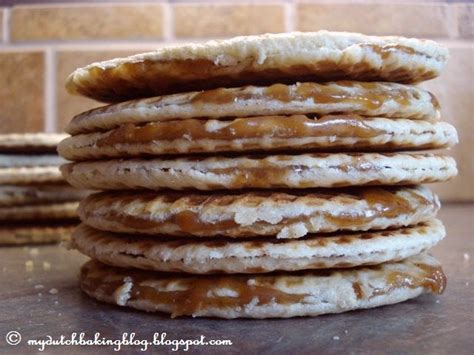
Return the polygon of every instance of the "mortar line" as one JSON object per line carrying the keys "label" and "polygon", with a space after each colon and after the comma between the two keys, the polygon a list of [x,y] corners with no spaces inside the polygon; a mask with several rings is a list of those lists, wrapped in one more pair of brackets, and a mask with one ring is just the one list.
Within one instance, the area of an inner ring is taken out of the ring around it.
{"label": "mortar line", "polygon": [[9,42],[10,36],[10,8],[6,7],[3,10],[2,27],[2,31],[3,35],[2,38],[2,42],[5,43]]}
{"label": "mortar line", "polygon": [[45,124],[44,128],[46,132],[56,132],[58,127],[57,122],[57,106],[56,83],[57,74],[56,71],[56,51],[50,47],[45,49],[45,70],[44,93],[44,100]]}
{"label": "mortar line", "polygon": [[296,5],[292,2],[286,2],[284,5],[284,10],[285,28],[286,32],[290,32],[295,31],[295,27]]}

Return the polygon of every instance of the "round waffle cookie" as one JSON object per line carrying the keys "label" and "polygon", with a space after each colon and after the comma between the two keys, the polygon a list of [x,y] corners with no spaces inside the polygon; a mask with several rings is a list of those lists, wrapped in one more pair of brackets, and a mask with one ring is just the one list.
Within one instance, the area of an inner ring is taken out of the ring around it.
{"label": "round waffle cookie", "polygon": [[57,225],[59,224],[56,222],[51,222],[51,224],[43,224],[35,226],[25,226],[10,224],[12,225],[2,225],[0,228],[0,245],[11,245],[34,244],[42,244],[57,243],[64,240],[68,240],[70,236],[75,228],[75,223]]}
{"label": "round waffle cookie", "polygon": [[168,272],[181,272],[197,274],[218,273],[263,273],[277,271],[290,271],[333,268],[349,268],[362,265],[370,265],[399,260],[421,253],[438,243],[445,235],[445,229],[440,221],[433,219],[412,227],[382,231],[347,234],[323,235],[309,235],[305,238],[290,240],[279,240],[268,238],[245,241],[233,239],[208,239],[204,240],[186,239],[171,239],[118,234],[96,230],[83,224],[73,233],[72,245],[82,253],[109,265]]}
{"label": "round waffle cookie", "polygon": [[0,168],[0,184],[25,185],[44,183],[64,182],[64,179],[58,167],[59,166],[36,166],[32,167],[22,167]]}
{"label": "round waffle cookie", "polygon": [[55,183],[51,184],[25,185],[22,186],[10,185],[0,185],[0,209],[4,206],[10,206],[31,205],[49,203],[55,203],[73,201],[77,201],[87,196],[88,192],[86,191],[76,189],[64,183]]}
{"label": "round waffle cookie", "polygon": [[289,274],[200,276],[184,275],[174,275],[110,267],[95,261],[89,261],[82,267],[80,281],[82,290],[90,296],[101,301],[151,312],[160,312],[169,313],[173,317],[181,316],[235,318],[286,318],[300,316],[313,316],[369,308],[401,302],[425,293],[442,294],[446,284],[446,278],[437,260],[425,253],[397,262],[393,262],[375,266],[340,270],[309,271]]}
{"label": "round waffle cookie", "polygon": [[28,184],[51,183],[64,181],[58,167],[66,161],[56,154],[40,154],[36,155],[18,154],[0,154],[0,184],[4,184],[21,185]]}
{"label": "round waffle cookie", "polygon": [[455,145],[458,141],[456,129],[448,123],[440,122],[415,121],[403,119],[368,118],[352,115],[341,115],[325,116],[319,119],[314,119],[304,115],[294,116],[267,116],[235,119],[227,121],[209,120],[205,121],[196,119],[151,123],[144,125],[127,124],[107,132],[78,135],[64,140],[58,147],[60,154],[67,159],[72,160],[136,157],[147,155],[252,151],[304,150],[319,151],[374,151],[428,149],[442,148]]}
{"label": "round waffle cookie", "polygon": [[292,85],[276,84],[266,87],[251,86],[236,88],[223,88],[156,97],[126,102],[97,108],[75,116],[66,129],[71,134],[108,130],[125,123],[145,123],[196,118],[200,119],[204,118],[222,120],[229,117],[238,117],[310,114],[319,116],[334,113],[348,113],[366,116],[394,117],[416,119],[435,120],[439,118],[439,105],[435,97],[429,92],[417,87],[393,83],[377,82],[370,83],[366,82],[341,81],[325,83],[297,83]]}
{"label": "round waffle cookie", "polygon": [[52,167],[59,166],[67,161],[60,157],[56,154],[39,154],[35,155],[17,154],[0,154],[0,169],[12,168],[33,167]]}
{"label": "round waffle cookie", "polygon": [[321,32],[269,34],[255,36],[237,37],[229,40],[211,41],[201,44],[185,44],[161,48],[153,52],[92,64],[74,71],[67,80],[67,87],[70,93],[84,95],[104,102],[118,102],[130,99],[148,97],[164,94],[222,87],[233,87],[251,84],[285,83],[300,81],[326,81],[342,79],[365,81],[391,81],[409,83],[430,79],[437,76],[447,61],[448,50],[437,42],[399,37],[374,37],[353,33]]}
{"label": "round waffle cookie", "polygon": [[45,220],[72,219],[77,218],[77,212],[78,202],[64,202],[62,203],[55,203],[41,204],[17,206],[4,206],[0,207],[0,221],[22,221],[26,220],[30,221]]}
{"label": "round waffle cookie", "polygon": [[317,190],[273,192],[267,191],[255,191],[238,194],[218,192],[209,193],[133,192],[109,192],[91,195],[81,202],[78,212],[82,221],[92,227],[104,231],[158,235],[208,237],[212,236],[243,237],[274,236],[278,238],[300,238],[309,233],[334,232],[339,230],[354,231],[365,231],[371,229],[384,229],[412,225],[434,217],[440,206],[437,196],[424,186],[413,187],[379,188],[371,187],[355,189]]}
{"label": "round waffle cookie", "polygon": [[0,152],[5,153],[39,153],[37,152],[46,153],[56,153],[56,145],[62,140],[68,136],[64,134],[38,133],[14,134],[0,134]]}
{"label": "round waffle cookie", "polygon": [[166,188],[178,190],[187,189],[211,190],[253,188],[298,188],[337,187],[361,185],[402,185],[444,181],[458,174],[454,158],[440,155],[399,153],[389,154],[363,153],[337,154],[313,154],[240,157],[182,158],[169,160],[155,159],[135,159],[72,163],[61,166],[61,170],[69,183],[76,187],[97,190],[120,189],[161,189]]}

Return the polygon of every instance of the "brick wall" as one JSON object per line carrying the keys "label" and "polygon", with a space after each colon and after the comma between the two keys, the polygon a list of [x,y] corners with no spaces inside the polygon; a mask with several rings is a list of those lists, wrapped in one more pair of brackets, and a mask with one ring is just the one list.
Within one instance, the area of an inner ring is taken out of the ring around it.
{"label": "brick wall", "polygon": [[[0,132],[60,131],[74,114],[98,105],[95,101],[67,95],[63,86],[66,76],[75,68],[92,62],[152,49],[167,43],[249,34],[298,30],[311,31],[322,29],[360,32],[379,35],[394,34],[437,39],[451,49],[451,59],[447,69],[440,78],[424,84],[439,97],[443,107],[443,119],[455,123],[459,130],[462,142],[452,153],[458,158],[461,177],[437,189],[445,199],[460,200],[474,200],[474,160],[471,148],[474,132],[474,46],[474,3],[396,0],[388,1],[317,1],[279,0],[243,1],[221,0],[207,1],[102,2],[56,3],[38,5],[33,1],[0,1],[0,120]],[[10,6],[13,2],[23,5]]]}

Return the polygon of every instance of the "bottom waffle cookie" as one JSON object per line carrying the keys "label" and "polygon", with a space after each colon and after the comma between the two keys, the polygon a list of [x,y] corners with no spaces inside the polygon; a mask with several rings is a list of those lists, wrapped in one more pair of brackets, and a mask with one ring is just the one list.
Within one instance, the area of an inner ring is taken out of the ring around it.
{"label": "bottom waffle cookie", "polygon": [[88,262],[82,267],[80,281],[82,290],[90,296],[101,301],[151,312],[160,312],[169,313],[173,317],[181,316],[235,318],[286,318],[300,316],[314,316],[330,313],[338,313],[352,310],[369,308],[401,302],[425,293],[442,294],[446,284],[446,278],[437,260],[430,255],[421,254],[399,262],[387,263],[375,266],[350,269],[333,269],[321,271],[307,271],[294,274],[287,273],[260,275],[247,275],[203,276],[161,273],[126,269],[111,267],[94,260]]}
{"label": "bottom waffle cookie", "polygon": [[273,238],[261,238],[249,240],[204,238],[195,239],[189,238],[169,239],[111,233],[96,230],[82,224],[73,234],[71,245],[82,253],[107,264],[122,267],[130,267],[149,270],[171,272],[183,272],[195,274],[228,273],[266,273],[280,270],[291,271],[311,269],[346,268],[363,265],[370,265],[399,260],[418,254],[430,248],[441,240],[445,235],[445,229],[439,220],[433,219],[413,227],[373,232],[344,234],[314,235],[294,240],[277,240]]}

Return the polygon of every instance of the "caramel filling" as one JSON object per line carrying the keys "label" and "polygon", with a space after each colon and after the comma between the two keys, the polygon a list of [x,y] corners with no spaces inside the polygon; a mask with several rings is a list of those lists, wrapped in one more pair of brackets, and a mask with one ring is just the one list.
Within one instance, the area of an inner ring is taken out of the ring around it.
{"label": "caramel filling", "polygon": [[[171,305],[172,309],[171,317],[196,314],[201,310],[211,307],[226,308],[234,309],[238,307],[243,307],[251,303],[256,298],[258,301],[257,305],[265,305],[274,302],[280,304],[291,304],[303,302],[307,294],[290,294],[269,287],[249,285],[243,280],[228,279],[222,280],[217,280],[209,279],[196,282],[190,282],[189,289],[185,291],[163,292],[158,291],[154,288],[140,285],[133,289],[132,294],[132,299],[145,297],[148,300],[154,303]],[[236,293],[236,297],[220,296],[209,296],[209,293],[219,288],[230,289]]]}
{"label": "caramel filling", "polygon": [[139,126],[132,124],[125,124],[113,130],[105,137],[97,140],[96,146],[101,147],[119,144],[144,144],[159,140],[168,141],[183,139],[194,141],[203,139],[226,140],[257,138],[267,137],[272,138],[296,138],[329,136],[371,138],[386,132],[371,127],[365,123],[363,118],[355,115],[339,116],[325,116],[317,120],[309,118],[303,115],[287,116],[271,116],[236,119],[222,127],[212,130],[207,129],[206,121],[193,119],[178,121],[149,123],[143,126]]}
{"label": "caramel filling", "polygon": [[433,203],[424,197],[412,191],[409,192],[410,196],[417,201],[417,203],[413,203],[403,197],[399,196],[394,193],[381,189],[374,188],[366,190],[362,193],[362,199],[367,201],[368,206],[363,215],[346,214],[334,215],[327,214],[326,218],[337,226],[343,228],[358,225],[363,225],[369,223],[377,218],[395,218],[401,215],[411,214],[415,212],[418,208],[433,205]]}
{"label": "caramel filling", "polygon": [[[328,212],[322,212],[290,218],[284,218],[276,225],[263,221],[258,221],[253,225],[266,226],[275,226],[279,228],[297,223],[305,223],[309,230],[313,229],[309,221],[315,217],[321,215],[338,228],[345,228],[365,225],[377,218],[394,218],[403,215],[415,213],[417,209],[429,206],[434,206],[434,202],[412,191],[407,191],[414,202],[393,192],[377,188],[363,190],[359,198],[366,201],[369,206],[361,213],[347,213],[335,214]],[[176,225],[179,230],[178,234],[191,235],[201,235],[218,234],[226,231],[230,232],[234,229],[247,228],[238,224],[232,219],[228,219],[212,222],[202,221],[199,211],[195,212],[190,210],[178,212],[162,220],[152,219],[145,207],[143,217],[124,214],[113,210],[106,210],[103,214],[91,209],[86,209],[86,218],[93,217],[117,222],[129,228],[138,230],[157,229],[170,225]]]}
{"label": "caramel filling", "polygon": [[395,289],[404,288],[408,288],[413,289],[421,287],[429,289],[431,293],[438,294],[442,294],[446,286],[447,279],[441,267],[424,264],[415,264],[425,272],[421,275],[413,275],[403,272],[391,272],[386,278],[388,285],[387,287],[382,289],[378,288],[374,289],[370,298],[377,296],[384,295]]}
{"label": "caramel filling", "polygon": [[[271,276],[258,279],[252,284],[249,277],[202,277],[184,278],[179,281],[179,286],[185,290],[173,291],[163,291],[147,285],[143,285],[144,281],[151,280],[145,273],[131,273],[133,284],[128,302],[132,302],[136,300],[146,300],[155,305],[165,305],[171,308],[172,317],[197,314],[201,311],[213,308],[239,309],[254,302],[258,306],[274,303],[282,305],[301,303],[306,303],[305,298],[312,295],[306,294],[287,293],[276,289],[271,284],[277,281]],[[446,278],[440,266],[434,266],[422,264],[417,264],[416,266],[423,272],[414,274],[395,271],[384,277],[389,286],[382,289],[374,289],[370,297],[388,294],[397,288],[415,288],[422,287],[429,290],[433,293],[439,294],[443,292],[446,284]],[[82,271],[82,287],[88,293],[93,294],[99,290],[107,296],[113,295],[116,290],[123,285],[123,280],[106,281],[110,271],[104,270],[98,273],[88,270],[86,266]],[[362,299],[366,297],[359,281],[354,281],[353,286],[357,298]],[[225,290],[232,291],[232,296],[220,295],[215,292]],[[292,285],[298,285],[298,280],[288,279]],[[322,272],[318,274],[330,276],[327,272]],[[164,287],[167,279],[162,279]],[[304,274],[300,280],[304,281]]]}
{"label": "caramel filling", "polygon": [[300,83],[294,86],[289,86],[281,84],[275,84],[265,88],[262,93],[250,93],[245,91],[231,90],[222,88],[204,91],[196,95],[192,100],[192,104],[229,104],[235,102],[246,100],[256,100],[260,99],[275,100],[287,103],[294,101],[304,101],[311,98],[316,104],[351,104],[359,106],[366,110],[374,110],[380,108],[384,102],[392,100],[396,101],[401,106],[405,107],[409,105],[411,98],[410,91],[397,88],[389,91],[387,88],[380,88],[377,84],[368,82],[361,82],[356,84],[350,81],[339,81],[337,85],[350,88],[355,86],[363,88],[364,92],[363,95],[355,95],[339,88],[309,82],[305,83]]}
{"label": "caramel filling", "polygon": [[356,295],[357,299],[362,299],[364,296],[364,294],[361,283],[357,281],[356,281],[352,283],[352,285],[354,292]]}
{"label": "caramel filling", "polygon": [[[213,307],[233,309],[246,306],[256,299],[258,305],[264,305],[272,303],[283,304],[291,304],[303,302],[305,297],[309,294],[289,294],[265,285],[252,285],[247,282],[247,278],[236,277],[180,279],[179,286],[186,290],[176,291],[160,291],[153,287],[140,284],[141,278],[134,278],[129,302],[137,299],[146,300],[154,304],[168,305],[171,309],[171,317],[176,317],[186,315],[190,316],[196,314],[201,310]],[[92,277],[83,272],[82,279],[82,286],[86,292],[94,293],[98,288],[107,295],[113,295],[116,289],[122,285],[122,281],[106,281],[101,277]],[[234,294],[231,296],[222,296],[215,294],[215,291],[224,289],[229,290]]]}
{"label": "caramel filling", "polygon": [[392,54],[397,52],[401,52],[407,54],[411,56],[416,55],[431,58],[431,57],[424,53],[417,51],[411,47],[405,46],[398,44],[387,44],[382,46],[375,44],[365,43],[367,44],[361,44],[361,47],[370,48],[376,53],[382,57],[382,59],[386,60]]}
{"label": "caramel filling", "polygon": [[[426,79],[431,78],[436,74],[423,68],[406,68],[402,67],[385,74],[365,61],[353,64],[341,64],[330,60],[287,66],[283,68],[269,68],[255,67],[252,57],[241,61],[236,65],[217,65],[210,59],[155,61],[146,59],[139,61],[124,63],[116,67],[108,68],[95,66],[88,69],[89,78],[83,79],[69,85],[80,93],[94,98],[109,102],[116,102],[145,97],[221,87],[239,86],[249,84],[270,84],[276,82],[315,81],[335,80],[349,77],[356,80],[395,80],[399,82],[409,82],[415,79]],[[391,54],[403,53],[431,58],[428,54],[417,51],[412,48],[401,45],[391,44],[381,46],[369,43],[360,45],[370,48],[384,60],[388,59]],[[161,80],[155,80],[159,76]]]}

